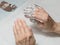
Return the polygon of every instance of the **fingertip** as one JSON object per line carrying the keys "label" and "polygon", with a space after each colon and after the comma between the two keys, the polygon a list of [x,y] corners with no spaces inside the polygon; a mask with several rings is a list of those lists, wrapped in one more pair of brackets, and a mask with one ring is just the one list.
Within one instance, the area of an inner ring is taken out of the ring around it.
{"label": "fingertip", "polygon": [[27,18],[30,18],[32,16],[27,15],[23,15]]}

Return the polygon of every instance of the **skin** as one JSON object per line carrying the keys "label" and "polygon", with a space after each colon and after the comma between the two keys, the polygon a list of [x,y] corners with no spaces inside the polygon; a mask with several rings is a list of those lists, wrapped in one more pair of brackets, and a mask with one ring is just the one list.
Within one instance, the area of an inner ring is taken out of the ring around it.
{"label": "skin", "polygon": [[[20,19],[19,19],[15,21],[13,28],[14,33],[16,42],[16,45],[35,45],[35,39],[32,32],[31,28],[27,26],[25,21]],[[43,8],[36,8],[33,14],[33,17],[37,19],[34,19],[40,22],[37,24],[37,27],[41,28],[49,32],[54,32],[58,34],[60,34],[60,23],[55,22],[49,15]],[[29,16],[28,18],[30,18]]]}
{"label": "skin", "polygon": [[37,24],[38,27],[43,29],[49,32],[54,32],[58,34],[60,34],[60,23],[54,21],[44,9],[39,7],[40,8],[36,8],[32,16],[35,18],[37,19],[35,20],[42,22]]}
{"label": "skin", "polygon": [[50,29],[54,29],[52,27],[54,26],[55,22],[49,15],[43,8],[36,8],[34,13],[33,16],[35,18],[37,19],[35,20],[42,22],[37,24],[39,28],[40,27],[44,29],[48,29],[50,32],[51,30]]}
{"label": "skin", "polygon": [[17,19],[14,24],[13,29],[14,34],[16,42],[16,45],[35,45],[35,39],[33,35],[32,30],[31,28],[27,26],[25,21],[20,19]]}

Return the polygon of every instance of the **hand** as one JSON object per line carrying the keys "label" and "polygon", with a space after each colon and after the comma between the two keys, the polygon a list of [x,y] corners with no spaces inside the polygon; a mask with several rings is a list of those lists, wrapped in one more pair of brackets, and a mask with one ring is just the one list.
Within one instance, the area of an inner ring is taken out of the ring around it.
{"label": "hand", "polygon": [[[54,26],[55,24],[55,22],[49,15],[42,7],[36,7],[36,8],[33,13],[32,17],[34,17],[37,22],[37,25],[39,28],[46,29],[49,31],[53,31]],[[31,17],[27,15],[27,16],[24,17],[30,18]],[[32,22],[31,18],[30,21]]]}
{"label": "hand", "polygon": [[39,28],[40,27],[45,29],[49,29],[47,30],[52,31],[53,28],[55,24],[55,22],[49,15],[43,8],[36,8],[34,12],[33,17],[35,17],[37,21],[39,21],[41,22],[37,24]]}
{"label": "hand", "polygon": [[16,42],[16,45],[35,45],[35,39],[32,32],[32,29],[27,26],[25,21],[23,20],[18,20],[20,19],[16,20],[13,28],[14,33]]}
{"label": "hand", "polygon": [[53,32],[59,34],[60,34],[60,23],[54,21],[49,15],[43,8],[36,8],[34,12],[33,17],[37,19],[34,20],[40,21],[37,25],[40,29],[40,27],[44,29],[45,29],[49,32]]}

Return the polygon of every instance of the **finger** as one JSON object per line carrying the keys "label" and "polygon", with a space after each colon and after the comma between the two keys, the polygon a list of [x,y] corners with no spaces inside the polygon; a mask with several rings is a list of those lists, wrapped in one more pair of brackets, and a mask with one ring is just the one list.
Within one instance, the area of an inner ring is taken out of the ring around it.
{"label": "finger", "polygon": [[18,20],[18,23],[20,27],[22,33],[25,34],[25,32],[22,22],[22,20]]}
{"label": "finger", "polygon": [[25,21],[22,20],[22,23],[26,33],[30,33],[29,27],[27,26]]}
{"label": "finger", "polygon": [[42,15],[32,15],[32,17],[39,19],[43,18],[40,16]]}
{"label": "finger", "polygon": [[13,29],[14,34],[16,41],[18,37],[18,36],[15,25],[14,24]]}
{"label": "finger", "polygon": [[27,15],[23,15],[27,18],[31,18],[31,16]]}
{"label": "finger", "polygon": [[20,39],[24,41],[23,45],[25,42],[26,34],[22,23],[22,19],[18,19],[18,26],[19,24],[21,34],[20,35]]}
{"label": "finger", "polygon": [[36,16],[38,15],[34,15],[32,16],[36,19],[35,20],[42,22],[42,23],[46,21],[43,19],[41,19],[43,18],[39,16],[41,15]]}
{"label": "finger", "polygon": [[19,30],[21,30],[17,20],[15,22],[15,27],[18,35],[22,34],[21,33],[21,31]]}
{"label": "finger", "polygon": [[28,26],[27,26],[25,21],[23,20],[21,20],[22,25],[24,28],[24,30],[28,30]]}
{"label": "finger", "polygon": [[39,18],[37,19],[47,20],[48,16],[48,13],[43,9],[39,9],[37,8],[33,14],[34,17]]}

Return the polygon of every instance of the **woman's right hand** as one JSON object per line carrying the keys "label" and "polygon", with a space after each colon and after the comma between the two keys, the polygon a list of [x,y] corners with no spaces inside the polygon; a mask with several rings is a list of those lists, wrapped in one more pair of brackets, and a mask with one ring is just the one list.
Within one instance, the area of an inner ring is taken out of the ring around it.
{"label": "woman's right hand", "polygon": [[35,45],[35,39],[31,28],[27,26],[25,21],[20,19],[16,20],[16,21],[13,28],[15,38],[16,44],[17,45]]}

